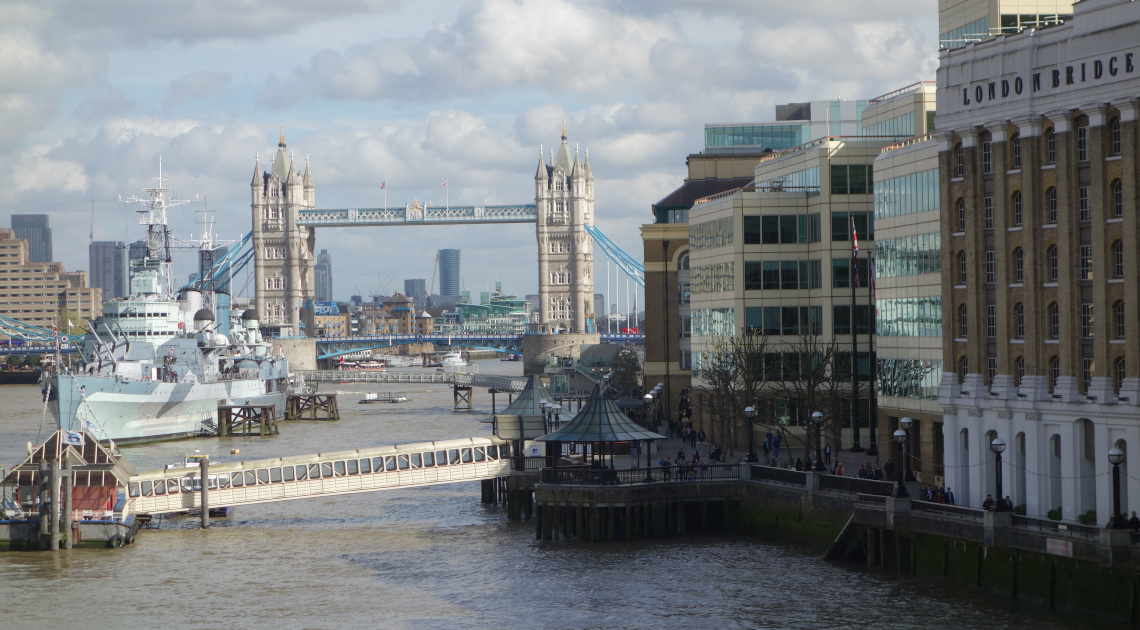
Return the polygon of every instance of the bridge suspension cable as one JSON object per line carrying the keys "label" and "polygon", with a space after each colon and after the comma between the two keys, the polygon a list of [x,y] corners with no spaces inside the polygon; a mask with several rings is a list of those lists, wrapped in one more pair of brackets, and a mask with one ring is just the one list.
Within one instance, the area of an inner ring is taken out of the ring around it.
{"label": "bridge suspension cable", "polygon": [[595,226],[585,225],[586,230],[606,255],[630,278],[640,286],[644,288],[644,265],[625,252]]}

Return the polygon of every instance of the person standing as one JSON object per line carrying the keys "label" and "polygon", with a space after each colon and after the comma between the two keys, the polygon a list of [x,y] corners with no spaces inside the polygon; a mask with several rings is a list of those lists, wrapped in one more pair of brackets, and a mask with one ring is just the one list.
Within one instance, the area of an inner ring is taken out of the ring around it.
{"label": "person standing", "polygon": [[831,467],[831,458],[832,452],[831,448],[829,444],[824,446],[823,454],[824,452],[824,460],[827,466]]}

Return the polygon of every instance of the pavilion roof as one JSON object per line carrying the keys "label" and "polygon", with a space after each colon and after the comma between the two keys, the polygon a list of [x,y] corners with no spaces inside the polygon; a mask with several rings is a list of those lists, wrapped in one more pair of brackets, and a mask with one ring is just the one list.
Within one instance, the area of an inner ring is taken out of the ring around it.
{"label": "pavilion roof", "polygon": [[552,442],[572,442],[581,443],[602,442],[606,443],[648,440],[664,440],[666,436],[658,434],[642,427],[629,418],[618,406],[609,393],[607,385],[603,382],[595,385],[589,398],[580,411],[566,426],[550,434],[537,438],[537,441]]}

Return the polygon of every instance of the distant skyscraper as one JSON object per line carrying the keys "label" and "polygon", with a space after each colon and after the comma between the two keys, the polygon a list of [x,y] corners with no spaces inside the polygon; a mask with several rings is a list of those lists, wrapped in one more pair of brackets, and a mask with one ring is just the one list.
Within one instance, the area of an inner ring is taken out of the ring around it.
{"label": "distant skyscraper", "polygon": [[145,239],[141,239],[131,243],[128,249],[128,261],[145,258],[147,254],[147,247]]}
{"label": "distant skyscraper", "polygon": [[317,257],[314,269],[315,277],[315,299],[319,302],[328,302],[333,300],[333,287],[332,264],[331,255],[323,248]]}
{"label": "distant skyscraper", "polygon": [[29,249],[29,262],[53,262],[51,229],[49,227],[49,219],[47,214],[12,214],[11,219],[11,224],[17,239],[24,239],[28,241]]}
{"label": "distant skyscraper", "polygon": [[102,299],[107,300],[125,296],[128,276],[126,259],[127,253],[127,247],[124,242],[116,241],[96,241],[89,244],[89,259],[90,287],[102,289]]}
{"label": "distant skyscraper", "polygon": [[427,288],[425,279],[405,279],[404,284],[405,289],[404,294],[420,303],[426,301],[427,297]]}
{"label": "distant skyscraper", "polygon": [[439,264],[440,286],[439,294],[442,296],[460,296],[460,262],[461,250],[455,249],[443,249],[438,251],[439,257]]}
{"label": "distant skyscraper", "polygon": [[605,295],[600,293],[594,293],[594,301],[593,310],[597,317],[601,317],[606,313],[605,306]]}

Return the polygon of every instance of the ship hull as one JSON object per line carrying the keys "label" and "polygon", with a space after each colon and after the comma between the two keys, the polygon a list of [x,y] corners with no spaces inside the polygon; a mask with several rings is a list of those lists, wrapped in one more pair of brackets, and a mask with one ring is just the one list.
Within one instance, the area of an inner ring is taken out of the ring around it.
{"label": "ship hull", "polygon": [[144,442],[183,438],[211,432],[218,422],[218,405],[225,404],[273,405],[279,417],[284,413],[286,398],[284,392],[267,392],[264,381],[257,379],[235,379],[205,383],[189,382],[172,383],[149,381],[139,381],[103,376],[65,375],[52,380],[51,410],[60,421],[60,427],[70,430],[85,430],[103,440],[112,440],[118,443]]}

